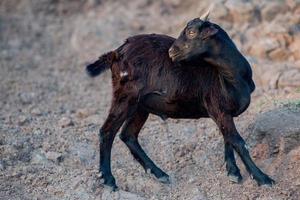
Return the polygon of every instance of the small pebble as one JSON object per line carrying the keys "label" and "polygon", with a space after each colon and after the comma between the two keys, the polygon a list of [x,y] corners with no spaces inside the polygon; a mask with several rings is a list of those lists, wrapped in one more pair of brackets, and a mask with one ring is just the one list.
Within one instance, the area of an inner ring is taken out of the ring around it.
{"label": "small pebble", "polygon": [[28,120],[26,116],[24,115],[22,115],[18,117],[18,124],[20,125],[24,125]]}
{"label": "small pebble", "polygon": [[60,160],[60,159],[62,155],[61,153],[57,152],[50,151],[46,153],[46,158],[49,160],[51,160],[55,162]]}
{"label": "small pebble", "polygon": [[76,116],[79,118],[85,118],[89,116],[90,115],[90,111],[87,109],[78,109],[76,112]]}
{"label": "small pebble", "polygon": [[6,167],[5,168],[5,164],[4,161],[0,160],[0,171],[4,171]]}
{"label": "small pebble", "polygon": [[59,123],[60,127],[64,128],[70,126],[74,125],[73,124],[73,120],[72,122],[71,118],[67,117],[62,117],[59,121]]}
{"label": "small pebble", "polygon": [[19,94],[19,97],[22,104],[31,104],[34,98],[35,94],[33,92],[27,93],[29,92],[23,92]]}
{"label": "small pebble", "polygon": [[40,109],[38,108],[34,108],[31,110],[31,114],[36,116],[40,116],[42,113]]}

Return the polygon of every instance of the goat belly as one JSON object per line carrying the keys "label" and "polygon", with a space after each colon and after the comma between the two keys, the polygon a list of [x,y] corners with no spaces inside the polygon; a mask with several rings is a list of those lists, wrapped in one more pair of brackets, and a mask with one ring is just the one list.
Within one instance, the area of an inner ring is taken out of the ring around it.
{"label": "goat belly", "polygon": [[152,93],[154,94],[149,94],[142,98],[140,102],[140,106],[141,106],[150,113],[160,116],[162,118],[184,118],[197,119],[203,117],[208,117],[208,114],[206,110],[199,102],[200,101],[174,101],[170,102],[169,99],[164,96],[158,94]]}

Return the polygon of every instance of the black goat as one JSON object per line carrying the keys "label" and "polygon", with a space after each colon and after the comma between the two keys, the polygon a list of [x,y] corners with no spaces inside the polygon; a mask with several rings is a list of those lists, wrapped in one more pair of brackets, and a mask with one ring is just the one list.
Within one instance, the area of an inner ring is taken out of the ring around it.
{"label": "black goat", "polygon": [[112,72],[113,96],[111,107],[107,118],[99,133],[100,147],[100,165],[99,170],[106,185],[116,189],[115,179],[111,172],[111,150],[113,141],[117,132],[125,121],[120,136],[136,159],[146,170],[150,170],[161,182],[169,182],[169,176],[159,168],[155,164],[146,154],[138,142],[138,135],[150,113],[166,118],[193,118],[210,117],[215,121],[224,136],[226,169],[231,180],[235,182],[240,182],[242,178],[234,157],[234,150],[238,153],[249,172],[259,185],[271,185],[275,182],[261,171],[252,160],[242,138],[236,129],[233,118],[239,115],[246,110],[250,102],[250,95],[255,88],[252,78],[252,72],[249,64],[236,47],[224,30],[217,25],[198,18],[189,22],[177,40],[168,36],[152,34],[148,35],[139,35],[128,38],[119,48],[102,56],[94,63],[87,66],[87,72],[92,76],[96,76],[109,67]]}

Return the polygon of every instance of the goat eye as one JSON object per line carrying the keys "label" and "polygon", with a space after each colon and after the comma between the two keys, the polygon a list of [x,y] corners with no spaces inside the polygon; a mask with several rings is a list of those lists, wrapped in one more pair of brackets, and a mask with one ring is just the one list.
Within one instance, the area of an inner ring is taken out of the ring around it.
{"label": "goat eye", "polygon": [[189,30],[187,33],[188,37],[190,38],[194,38],[196,36],[196,32],[193,30]]}
{"label": "goat eye", "polygon": [[194,35],[195,33],[195,31],[189,31],[188,34],[190,35]]}

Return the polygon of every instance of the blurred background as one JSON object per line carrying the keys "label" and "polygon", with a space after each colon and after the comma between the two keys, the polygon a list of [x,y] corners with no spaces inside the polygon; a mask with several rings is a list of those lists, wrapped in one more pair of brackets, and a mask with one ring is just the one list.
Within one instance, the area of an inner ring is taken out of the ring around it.
{"label": "blurred background", "polygon": [[[0,199],[196,199],[297,199],[300,195],[300,48],[300,0],[294,0],[156,0],[21,0],[0,0]],[[210,15],[210,20],[220,25],[230,36],[252,65],[255,81],[257,86],[250,108],[236,120],[238,129],[251,148],[251,153],[258,164],[279,183],[274,188],[260,188],[252,181],[239,161],[244,179],[241,185],[231,184],[226,176],[223,160],[223,140],[214,123],[210,119],[190,120],[176,120],[168,119],[166,123],[156,116],[151,116],[142,131],[140,141],[145,150],[154,161],[172,176],[172,185],[163,185],[148,174],[135,162],[123,143],[117,137],[112,151],[112,166],[120,191],[116,193],[110,193],[101,186],[97,178],[98,148],[97,133],[107,114],[110,104],[111,95],[110,70],[95,79],[88,78],[85,72],[85,64],[94,61],[100,55],[121,45],[128,36],[144,33],[159,33],[177,37],[188,21],[202,15],[213,1],[215,6]]]}

